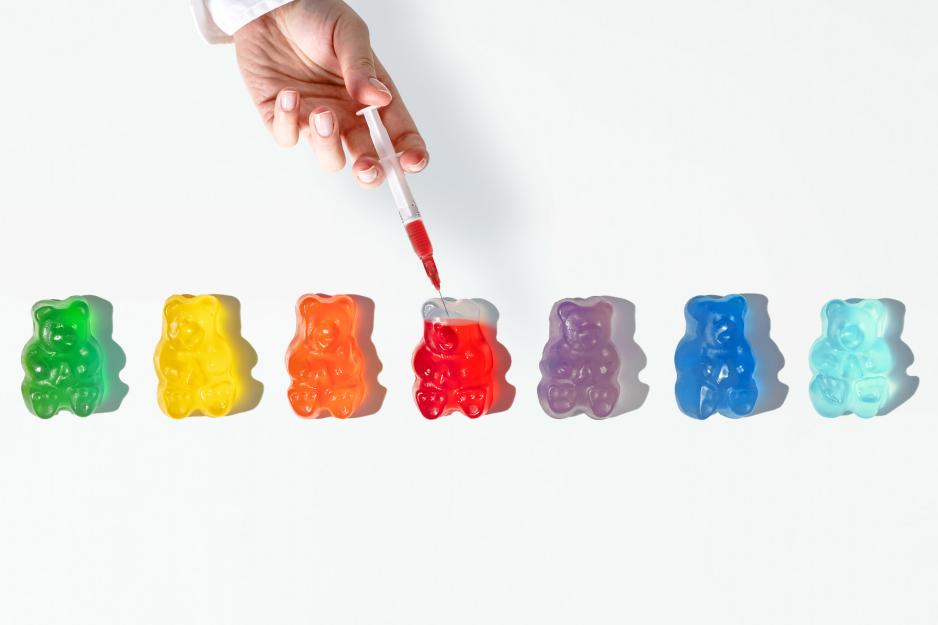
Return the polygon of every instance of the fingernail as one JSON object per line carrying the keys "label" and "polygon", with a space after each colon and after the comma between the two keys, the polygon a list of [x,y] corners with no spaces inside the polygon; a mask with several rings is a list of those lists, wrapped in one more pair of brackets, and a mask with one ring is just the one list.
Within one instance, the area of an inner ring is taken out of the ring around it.
{"label": "fingernail", "polygon": [[409,165],[405,168],[410,172],[415,173],[422,171],[426,166],[428,161],[426,157],[417,162]]}
{"label": "fingernail", "polygon": [[332,136],[334,129],[334,119],[331,111],[324,111],[314,115],[314,124],[317,134],[321,137],[326,138]]}
{"label": "fingernail", "polygon": [[288,112],[292,112],[296,107],[298,93],[295,91],[285,91],[281,93],[280,100],[280,106],[283,111]]}
{"label": "fingernail", "polygon": [[378,175],[377,167],[373,166],[368,169],[358,172],[358,177],[360,181],[366,184],[369,184],[375,181]]}
{"label": "fingernail", "polygon": [[369,81],[371,85],[380,91],[387,94],[387,95],[391,95],[391,93],[387,86],[376,78],[372,77]]}

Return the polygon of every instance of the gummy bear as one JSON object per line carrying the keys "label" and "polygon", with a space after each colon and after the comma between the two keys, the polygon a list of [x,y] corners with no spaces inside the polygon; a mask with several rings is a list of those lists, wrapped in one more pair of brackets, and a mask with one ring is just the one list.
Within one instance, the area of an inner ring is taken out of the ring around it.
{"label": "gummy bear", "polygon": [[355,338],[358,311],[355,301],[345,294],[331,297],[322,295],[304,295],[297,304],[297,331],[287,353],[287,367],[292,380],[288,393],[289,400],[297,416],[314,418],[330,415],[341,418],[350,417],[361,405],[367,392],[363,362],[363,355]]}
{"label": "gummy bear", "polygon": [[614,307],[603,298],[591,298],[586,300],[564,300],[554,305],[550,318],[550,336],[540,364],[542,379],[538,387],[538,396],[544,410],[552,417],[559,418],[585,413],[596,420],[611,416],[621,392],[617,379],[620,366],[620,359],[611,338]]}
{"label": "gummy bear", "polygon": [[810,367],[814,375],[809,390],[811,400],[819,414],[828,418],[853,413],[862,418],[870,418],[880,413],[891,397],[890,375],[894,366],[895,358],[885,337],[887,325],[887,309],[882,301],[873,299],[853,301],[834,300],[826,304],[822,312],[822,336],[813,345],[810,354]]}
{"label": "gummy bear", "polygon": [[745,336],[745,324],[748,308],[745,298],[739,294],[724,297],[706,296],[693,297],[687,304],[685,310],[687,329],[676,350],[675,359],[677,378],[675,389],[676,398],[681,411],[695,419],[705,419],[717,412],[729,417],[742,417],[753,413],[758,397],[758,389],[754,376],[756,361],[751,347]]}
{"label": "gummy bear", "polygon": [[414,389],[415,402],[426,419],[435,419],[458,410],[470,418],[477,418],[489,411],[494,398],[496,381],[495,362],[492,345],[488,342],[479,304],[472,300],[446,300],[446,310],[442,306],[442,301],[434,298],[423,306],[424,335],[414,354],[413,363],[416,379]]}
{"label": "gummy bear", "polygon": [[39,302],[33,307],[34,333],[24,350],[22,360],[25,376],[22,386],[22,394],[29,410],[41,418],[50,418],[64,408],[81,417],[91,415],[100,405],[107,393],[106,377],[104,373],[104,353],[93,332],[91,308],[85,298],[73,297],[62,301],[52,300]]}
{"label": "gummy bear", "polygon": [[230,414],[244,388],[244,383],[238,372],[234,346],[225,329],[225,308],[215,295],[173,295],[166,301],[163,312],[163,333],[156,350],[154,361],[158,378],[158,402],[164,413],[173,418],[183,418],[197,413],[214,417]]}

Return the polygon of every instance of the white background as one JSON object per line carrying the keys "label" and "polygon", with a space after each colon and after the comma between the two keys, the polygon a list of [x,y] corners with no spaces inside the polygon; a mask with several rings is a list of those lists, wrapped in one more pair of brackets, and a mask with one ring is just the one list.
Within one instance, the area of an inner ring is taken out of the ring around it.
{"label": "white background", "polygon": [[[420,305],[431,293],[408,247],[386,190],[361,191],[348,175],[320,174],[306,146],[285,152],[271,143],[244,93],[230,47],[206,48],[196,34],[185,2],[7,2],[0,23],[3,78],[0,126],[0,621],[6,623],[714,623],[934,623],[938,616],[934,582],[938,567],[938,357],[936,224],[938,119],[936,8],[934,2],[763,2],[362,1],[357,4],[431,147],[432,166],[412,182],[436,245],[447,296],[488,298],[500,309],[499,335],[515,358],[507,378],[519,388],[513,409],[472,422],[459,415],[428,423],[412,405],[410,355],[420,336]],[[744,420],[693,421],[676,411],[672,354],[684,328],[682,305],[694,293],[761,292],[768,297],[774,339],[788,361],[780,376],[792,389],[782,409]],[[647,355],[648,402],[639,410],[605,422],[549,419],[534,395],[550,305],[558,298],[606,293],[637,304],[637,340]],[[242,301],[244,334],[261,357],[254,373],[267,390],[258,410],[222,419],[170,420],[157,410],[152,362],[163,299],[176,292],[232,294]],[[832,297],[893,297],[908,306],[905,339],[915,353],[920,391],[894,413],[868,421],[816,417],[807,398],[807,350],[820,331],[819,308]],[[29,308],[38,299],[93,293],[113,302],[115,338],[126,352],[129,394],[118,413],[40,420],[27,414],[19,393],[19,354],[31,331]],[[294,302],[306,291],[360,293],[376,302],[374,342],[384,363],[385,406],[377,415],[347,422],[298,420],[288,408],[283,353],[294,331]]]}

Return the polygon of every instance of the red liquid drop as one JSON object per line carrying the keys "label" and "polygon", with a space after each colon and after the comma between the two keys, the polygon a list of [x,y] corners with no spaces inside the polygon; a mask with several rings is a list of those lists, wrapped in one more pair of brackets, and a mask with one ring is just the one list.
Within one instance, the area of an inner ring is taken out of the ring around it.
{"label": "red liquid drop", "polygon": [[459,319],[424,321],[424,335],[414,354],[413,365],[417,377],[414,388],[416,404],[425,418],[433,419],[459,411],[471,418],[476,418],[488,412],[492,405],[496,391],[496,371],[492,347],[486,338],[486,331],[479,322]]}

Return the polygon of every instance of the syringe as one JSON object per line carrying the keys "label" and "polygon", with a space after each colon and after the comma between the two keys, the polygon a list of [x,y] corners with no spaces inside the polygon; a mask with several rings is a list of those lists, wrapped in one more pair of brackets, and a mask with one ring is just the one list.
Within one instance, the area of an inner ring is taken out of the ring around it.
{"label": "syringe", "polygon": [[382,121],[377,107],[369,106],[356,113],[365,118],[380,162],[385,172],[387,180],[409,239],[415,252],[422,262],[426,273],[436,290],[440,293],[440,276],[433,257],[433,249],[424,224],[387,131]]}

